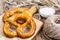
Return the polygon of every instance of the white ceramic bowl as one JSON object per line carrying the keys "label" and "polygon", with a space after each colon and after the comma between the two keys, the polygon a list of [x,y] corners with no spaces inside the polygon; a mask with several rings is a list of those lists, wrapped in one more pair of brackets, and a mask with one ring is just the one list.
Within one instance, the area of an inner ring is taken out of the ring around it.
{"label": "white ceramic bowl", "polygon": [[40,7],[39,12],[41,16],[46,18],[55,14],[55,9],[50,7],[43,7],[45,8],[41,8]]}

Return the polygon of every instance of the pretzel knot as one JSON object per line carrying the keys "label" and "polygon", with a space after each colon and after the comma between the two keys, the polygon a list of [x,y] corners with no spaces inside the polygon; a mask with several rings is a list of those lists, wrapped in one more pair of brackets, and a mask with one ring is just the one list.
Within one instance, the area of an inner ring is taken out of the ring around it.
{"label": "pretzel knot", "polygon": [[[3,17],[4,25],[4,29],[3,30],[6,36],[9,37],[16,37],[17,36],[25,38],[29,37],[33,35],[36,29],[36,25],[34,20],[33,19],[30,11],[28,10],[30,9],[24,8],[13,8],[15,9],[11,9],[5,12],[5,15]],[[13,27],[11,26],[12,24],[14,28],[14,25],[16,27],[16,31],[10,31],[10,27]],[[24,32],[24,29],[27,27],[31,27],[30,28],[28,32]],[[30,26],[28,26],[28,25],[29,25]]]}

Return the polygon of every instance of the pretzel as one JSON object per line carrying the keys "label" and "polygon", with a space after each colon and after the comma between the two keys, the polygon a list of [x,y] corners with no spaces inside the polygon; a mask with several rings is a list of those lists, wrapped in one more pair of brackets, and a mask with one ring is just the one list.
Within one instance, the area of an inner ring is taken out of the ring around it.
{"label": "pretzel", "polygon": [[[29,37],[33,35],[36,29],[36,25],[32,17],[32,14],[36,11],[32,12],[28,9],[19,8],[15,8],[15,9],[8,10],[3,17],[4,25],[4,34],[5,32],[6,36],[11,37],[16,37],[17,36],[25,38]],[[28,25],[31,24],[30,31],[29,31],[25,34],[22,30],[18,30],[22,28],[22,29],[26,28],[24,27]],[[16,31],[15,32],[11,32],[10,33],[9,28],[11,25],[10,24],[14,25],[16,27]],[[26,21],[21,23],[22,20],[24,20]],[[22,32],[24,34],[22,34],[21,34]],[[19,12],[19,13],[18,14],[18,12]]]}

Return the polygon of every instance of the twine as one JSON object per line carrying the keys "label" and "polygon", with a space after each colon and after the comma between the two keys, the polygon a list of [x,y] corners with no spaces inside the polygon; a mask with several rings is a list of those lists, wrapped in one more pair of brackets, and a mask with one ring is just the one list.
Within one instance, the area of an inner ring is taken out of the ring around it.
{"label": "twine", "polygon": [[60,39],[60,25],[58,21],[60,20],[60,15],[53,15],[55,16],[48,17],[44,25],[43,31],[45,32],[48,37],[55,39]]}

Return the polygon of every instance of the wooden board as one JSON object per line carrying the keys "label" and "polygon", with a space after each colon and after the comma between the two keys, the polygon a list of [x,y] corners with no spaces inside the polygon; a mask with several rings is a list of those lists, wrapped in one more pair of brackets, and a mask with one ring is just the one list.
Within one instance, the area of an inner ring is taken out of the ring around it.
{"label": "wooden board", "polygon": [[43,24],[42,22],[34,18],[33,18],[36,23],[36,30],[34,34],[34,35],[29,38],[23,39],[19,37],[9,38],[4,35],[3,30],[3,24],[4,26],[2,19],[3,15],[1,15],[0,18],[0,40],[29,40],[33,39],[38,32],[41,28]]}

